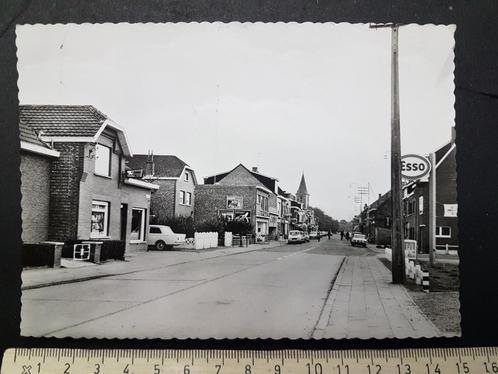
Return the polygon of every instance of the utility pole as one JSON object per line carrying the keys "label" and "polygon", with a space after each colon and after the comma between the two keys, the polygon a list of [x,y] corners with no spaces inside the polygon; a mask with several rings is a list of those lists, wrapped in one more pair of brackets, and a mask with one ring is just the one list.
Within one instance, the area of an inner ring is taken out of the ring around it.
{"label": "utility pole", "polygon": [[403,222],[401,172],[401,153],[400,130],[399,91],[398,52],[398,42],[399,24],[390,23],[388,24],[370,25],[371,28],[375,28],[390,27],[392,31],[391,54],[391,188],[392,210],[392,232],[391,236],[392,256],[392,280],[394,284],[402,284],[406,281],[405,266],[405,261],[403,241]]}

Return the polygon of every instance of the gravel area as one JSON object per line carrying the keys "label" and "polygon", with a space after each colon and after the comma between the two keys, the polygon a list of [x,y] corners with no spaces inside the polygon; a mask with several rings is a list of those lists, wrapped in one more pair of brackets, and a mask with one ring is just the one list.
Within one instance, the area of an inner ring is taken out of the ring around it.
{"label": "gravel area", "polygon": [[460,307],[459,296],[459,292],[455,291],[426,293],[414,291],[409,291],[409,294],[418,306],[424,313],[438,328],[445,336],[461,336],[460,321],[460,315],[459,311]]}

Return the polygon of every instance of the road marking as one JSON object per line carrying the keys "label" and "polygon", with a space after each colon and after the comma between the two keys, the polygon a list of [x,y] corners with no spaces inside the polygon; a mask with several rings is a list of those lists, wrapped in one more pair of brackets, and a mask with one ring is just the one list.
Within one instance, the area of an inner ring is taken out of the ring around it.
{"label": "road marking", "polygon": [[[269,264],[278,260],[278,258],[258,264],[252,265],[244,269],[240,269],[231,273],[225,274],[187,287],[163,295],[157,296],[151,299],[126,307],[83,321],[45,333],[43,336],[50,336],[53,334],[88,323],[126,311],[142,306],[179,293],[217,281],[223,278],[229,277],[257,267]],[[280,258],[283,259],[299,254],[304,253],[315,248],[316,247],[311,247],[282,257]],[[253,253],[258,251],[249,251]],[[224,257],[223,255],[218,257]],[[148,270],[142,270],[147,272]]]}

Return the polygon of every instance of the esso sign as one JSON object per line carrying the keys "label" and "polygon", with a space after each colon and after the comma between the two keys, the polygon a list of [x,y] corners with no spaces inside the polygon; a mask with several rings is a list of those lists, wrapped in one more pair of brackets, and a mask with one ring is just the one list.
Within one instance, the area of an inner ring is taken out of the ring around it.
{"label": "esso sign", "polygon": [[401,163],[401,171],[402,177],[410,180],[417,179],[421,178],[429,174],[431,168],[431,164],[427,158],[417,155],[411,154],[409,155],[402,156]]}

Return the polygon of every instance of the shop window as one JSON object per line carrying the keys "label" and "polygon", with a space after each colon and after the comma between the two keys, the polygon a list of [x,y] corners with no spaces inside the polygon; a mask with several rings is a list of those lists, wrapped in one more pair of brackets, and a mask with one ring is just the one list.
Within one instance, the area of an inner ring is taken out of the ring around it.
{"label": "shop window", "polygon": [[92,201],[91,224],[90,238],[98,238],[109,237],[108,233],[109,213],[109,202],[99,201]]}
{"label": "shop window", "polygon": [[146,210],[142,208],[132,208],[131,232],[130,237],[130,242],[141,242],[145,241],[145,220]]}
{"label": "shop window", "polygon": [[418,201],[419,207],[419,215],[423,215],[424,211],[424,205],[423,207],[424,201],[424,200],[423,196],[420,196]]}
{"label": "shop window", "polygon": [[440,226],[436,227],[436,237],[443,238],[451,238],[451,228],[449,227],[443,226]]}
{"label": "shop window", "polygon": [[110,177],[111,173],[111,148],[100,144],[96,144],[95,149],[95,174],[103,176],[106,176]]}

